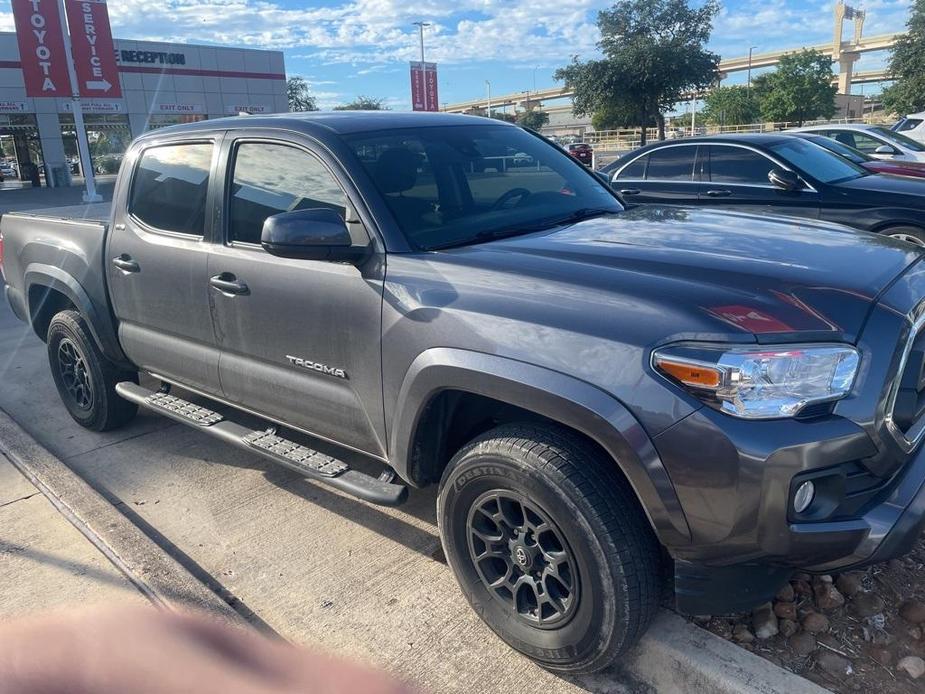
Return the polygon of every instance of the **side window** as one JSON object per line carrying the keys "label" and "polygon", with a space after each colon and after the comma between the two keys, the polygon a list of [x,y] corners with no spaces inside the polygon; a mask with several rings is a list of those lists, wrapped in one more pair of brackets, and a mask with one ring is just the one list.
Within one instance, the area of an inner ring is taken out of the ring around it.
{"label": "side window", "polygon": [[332,208],[344,217],[346,213],[346,196],[333,176],[315,156],[291,146],[265,143],[242,143],[237,148],[234,159],[232,185],[230,192],[229,227],[228,240],[259,244],[264,221],[267,217],[283,212],[319,208]]}
{"label": "side window", "polygon": [[906,118],[894,129],[898,132],[903,132],[915,129],[922,124],[923,120],[922,119]]}
{"label": "side window", "polygon": [[642,156],[633,161],[622,170],[617,177],[617,179],[624,179],[641,180],[645,178],[646,165],[648,160],[648,156]]}
{"label": "side window", "polygon": [[855,148],[867,154],[875,154],[876,149],[887,144],[882,141],[868,135],[861,133],[854,133]]}
{"label": "side window", "polygon": [[144,224],[159,230],[202,236],[204,232],[206,200],[213,145],[209,143],[192,143],[159,146],[144,150],[140,157],[134,174],[128,209],[129,214]]}
{"label": "side window", "polygon": [[710,180],[714,183],[748,184],[755,185],[770,185],[767,174],[776,166],[773,162],[760,154],[746,149],[735,147],[711,146],[710,151]]}
{"label": "side window", "polygon": [[678,147],[669,147],[655,150],[648,155],[649,160],[646,175],[646,180],[667,181],[691,181],[694,169],[697,147],[693,146],[682,146]]}

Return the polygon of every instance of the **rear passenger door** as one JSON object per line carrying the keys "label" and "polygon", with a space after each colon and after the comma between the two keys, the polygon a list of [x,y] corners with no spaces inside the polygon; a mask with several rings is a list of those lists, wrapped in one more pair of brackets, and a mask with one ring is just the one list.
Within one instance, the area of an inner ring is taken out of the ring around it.
{"label": "rear passenger door", "polygon": [[140,368],[213,394],[219,394],[218,359],[210,317],[207,264],[212,213],[208,201],[216,163],[220,136],[173,141],[153,142],[132,153],[124,165],[131,166],[114,199],[115,217],[108,238],[106,270],[114,311],[119,324],[119,337],[125,353]]}
{"label": "rear passenger door", "polygon": [[819,195],[809,188],[796,191],[783,190],[770,182],[768,175],[773,168],[781,168],[779,164],[757,150],[740,146],[714,144],[704,148],[704,167],[703,174],[704,184],[701,190],[701,205],[752,212],[760,212],[817,218],[819,214]]}
{"label": "rear passenger door", "polygon": [[654,149],[629,163],[615,174],[612,183],[613,187],[628,204],[662,204],[693,205],[697,203],[700,184],[696,170],[698,145],[671,145]]}
{"label": "rear passenger door", "polygon": [[263,223],[268,216],[293,210],[327,208],[345,216],[355,245],[370,243],[371,237],[335,172],[336,163],[309,140],[283,141],[270,132],[265,138],[229,136],[226,144],[223,237],[216,242],[209,263],[209,277],[238,284],[243,289],[232,294],[214,285],[210,291],[214,326],[221,353],[219,370],[225,399],[316,436],[380,457],[385,455],[381,381],[381,317],[383,256],[377,253],[359,267],[345,263],[286,258],[270,255],[259,245]]}

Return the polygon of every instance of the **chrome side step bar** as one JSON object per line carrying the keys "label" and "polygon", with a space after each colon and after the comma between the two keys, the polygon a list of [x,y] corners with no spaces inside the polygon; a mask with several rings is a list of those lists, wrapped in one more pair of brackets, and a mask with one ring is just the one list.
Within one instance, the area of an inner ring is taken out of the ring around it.
{"label": "chrome side step bar", "polygon": [[140,406],[184,424],[189,425],[226,442],[260,455],[273,462],[291,469],[310,479],[323,483],[371,503],[387,506],[398,506],[406,500],[408,491],[406,485],[393,483],[387,476],[373,477],[350,468],[346,463],[277,435],[274,427],[265,430],[254,430],[233,422],[221,414],[161,391],[153,391],[131,382],[119,382],[115,389],[121,397]]}

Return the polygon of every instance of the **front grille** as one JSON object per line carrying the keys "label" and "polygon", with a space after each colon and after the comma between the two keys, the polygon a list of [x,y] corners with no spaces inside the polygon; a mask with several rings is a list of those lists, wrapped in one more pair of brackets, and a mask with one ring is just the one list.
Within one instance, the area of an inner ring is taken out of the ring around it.
{"label": "front grille", "polygon": [[925,433],[925,313],[921,313],[918,318],[914,321],[900,360],[898,374],[891,389],[887,424],[897,441],[909,451],[918,444]]}

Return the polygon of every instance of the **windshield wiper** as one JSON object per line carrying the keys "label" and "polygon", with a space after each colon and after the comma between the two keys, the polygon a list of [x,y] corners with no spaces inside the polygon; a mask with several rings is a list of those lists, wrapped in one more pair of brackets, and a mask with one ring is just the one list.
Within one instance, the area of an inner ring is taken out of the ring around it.
{"label": "windshield wiper", "polygon": [[605,214],[614,213],[618,211],[610,208],[595,208],[589,207],[579,209],[562,216],[544,219],[532,224],[482,231],[466,239],[433,246],[428,250],[441,250],[502,239],[545,230],[564,225],[576,223],[580,221]]}

